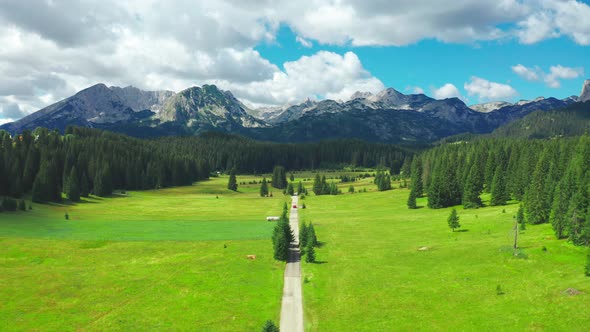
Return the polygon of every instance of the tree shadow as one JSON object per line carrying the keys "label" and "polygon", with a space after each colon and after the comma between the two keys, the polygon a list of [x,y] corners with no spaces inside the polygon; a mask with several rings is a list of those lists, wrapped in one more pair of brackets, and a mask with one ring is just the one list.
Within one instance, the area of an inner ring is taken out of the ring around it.
{"label": "tree shadow", "polygon": [[312,263],[309,264],[317,264],[319,265],[326,264],[329,262],[327,261],[316,261]]}
{"label": "tree shadow", "polygon": [[470,230],[468,229],[458,229],[460,230],[455,230],[455,232],[467,232]]}
{"label": "tree shadow", "polygon": [[323,248],[326,244],[327,246],[327,242],[323,241],[317,241],[317,243],[316,247],[319,248]]}

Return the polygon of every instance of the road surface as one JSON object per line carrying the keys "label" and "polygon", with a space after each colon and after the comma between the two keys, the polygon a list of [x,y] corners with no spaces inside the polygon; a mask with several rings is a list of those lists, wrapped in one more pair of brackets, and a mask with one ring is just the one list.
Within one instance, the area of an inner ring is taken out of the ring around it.
{"label": "road surface", "polygon": [[[291,243],[289,257],[286,267],[284,277],[284,285],[281,310],[280,327],[281,332],[304,332],[303,322],[302,287],[301,274],[299,240],[299,231],[298,227],[299,223],[298,212],[298,208],[291,208],[289,223],[292,230],[295,236],[295,241]],[[299,207],[298,202],[298,196],[292,196],[292,205]]]}

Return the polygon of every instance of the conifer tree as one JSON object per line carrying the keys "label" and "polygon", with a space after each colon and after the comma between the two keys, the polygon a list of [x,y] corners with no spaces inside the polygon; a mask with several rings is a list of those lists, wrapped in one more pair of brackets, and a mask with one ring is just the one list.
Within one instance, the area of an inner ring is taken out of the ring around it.
{"label": "conifer tree", "polygon": [[304,194],[305,192],[305,188],[302,182],[303,181],[299,181],[298,183],[297,190],[297,194],[300,195]]}
{"label": "conifer tree", "polygon": [[430,184],[428,191],[428,207],[434,209],[441,208],[445,207],[444,203],[443,190],[443,185],[444,187],[442,172],[443,165],[437,165],[434,169],[432,173]]}
{"label": "conifer tree", "polygon": [[522,205],[520,203],[516,218],[521,230],[525,230],[526,228],[526,222],[524,214],[524,209]]}
{"label": "conifer tree", "polygon": [[586,276],[590,277],[590,251],[589,249],[586,257],[585,272],[585,274]]}
{"label": "conifer tree", "polygon": [[262,332],[279,332],[279,329],[272,320],[267,320],[264,326],[263,327]]}
{"label": "conifer tree", "polygon": [[289,196],[293,196],[294,194],[294,188],[292,182],[289,182],[288,186],[287,187],[287,192]]}
{"label": "conifer tree", "polygon": [[533,173],[530,184],[526,191],[525,196],[524,205],[527,221],[532,224],[539,224],[548,222],[551,208],[549,195],[546,181],[549,173],[549,161],[545,153],[544,156],[540,158]]}
{"label": "conifer tree", "polygon": [[19,210],[24,211],[26,211],[27,207],[26,206],[26,202],[23,200],[20,201],[18,206]]}
{"label": "conifer tree", "polygon": [[416,195],[415,189],[413,187],[410,189],[410,193],[408,197],[407,205],[409,209],[415,209],[417,208]]}
{"label": "conifer tree", "polygon": [[88,182],[88,177],[87,179],[86,173],[82,173],[81,177],[80,178],[80,196],[84,197],[88,197],[90,192],[90,186]]}
{"label": "conifer tree", "polygon": [[236,177],[235,170],[231,169],[233,170],[230,173],[230,174],[227,187],[228,189],[233,191],[237,191],[238,187],[238,185]]}
{"label": "conifer tree", "polygon": [[274,244],[274,258],[277,260],[282,261],[286,261],[288,260],[289,250],[289,245],[288,241],[285,236],[284,232],[280,231],[276,233],[276,238]]}
{"label": "conifer tree", "polygon": [[315,231],[315,229],[312,223],[310,223],[307,230],[308,235],[307,236],[307,241],[306,245],[315,247],[318,243]]}
{"label": "conifer tree", "polygon": [[309,263],[314,263],[316,260],[316,258],[314,246],[310,245],[309,244],[306,248],[305,253],[306,251],[306,262]]}
{"label": "conifer tree", "polygon": [[492,182],[491,187],[491,197],[490,204],[494,206],[502,205],[506,205],[508,198],[509,200],[509,195],[507,191],[506,179],[502,165],[498,165],[495,172]]}
{"label": "conifer tree", "polygon": [[69,200],[73,202],[79,202],[80,200],[80,191],[77,171],[75,166],[74,165],[71,169],[70,175],[69,175],[67,183],[67,190],[66,194]]}
{"label": "conifer tree", "polygon": [[286,176],[285,168],[281,166],[275,166],[273,170],[272,182],[272,186],[275,188],[280,189],[284,189],[287,187],[287,183]]}
{"label": "conifer tree", "polygon": [[460,218],[459,217],[455,208],[453,208],[448,218],[448,225],[452,230],[454,233],[455,229],[456,229],[461,227],[459,221]]}
{"label": "conifer tree", "polygon": [[559,239],[567,236],[568,222],[568,211],[571,198],[577,190],[576,187],[576,182],[574,178],[574,172],[572,168],[570,168],[558,184],[554,194],[553,204],[549,219],[556,236]]}
{"label": "conifer tree", "polygon": [[416,197],[421,197],[423,194],[424,189],[423,188],[422,174],[423,172],[421,159],[418,158],[414,158],[411,169],[411,189],[413,189]]}
{"label": "conifer tree", "polygon": [[263,178],[260,189],[260,195],[261,197],[265,197],[269,195],[268,187],[267,182],[265,177],[263,177]]}
{"label": "conifer tree", "polygon": [[308,227],[306,223],[302,223],[300,228],[299,231],[299,238],[300,246],[301,248],[305,248],[307,246],[308,234]]}
{"label": "conifer tree", "polygon": [[321,178],[319,173],[316,173],[316,174],[313,185],[312,191],[313,191],[315,195],[320,195],[322,194],[322,190],[323,188]]}
{"label": "conifer tree", "polygon": [[294,175],[292,172],[290,175],[290,180],[292,183],[295,179]]}
{"label": "conifer tree", "polygon": [[478,208],[483,205],[481,200],[480,195],[483,189],[483,179],[479,173],[479,165],[475,161],[471,166],[466,181],[464,185],[462,203],[466,209],[473,208]]}

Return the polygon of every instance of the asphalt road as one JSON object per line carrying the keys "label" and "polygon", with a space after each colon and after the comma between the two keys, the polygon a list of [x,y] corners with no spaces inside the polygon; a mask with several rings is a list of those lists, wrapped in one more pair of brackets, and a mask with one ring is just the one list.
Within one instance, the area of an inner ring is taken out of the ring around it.
{"label": "asphalt road", "polygon": [[[289,258],[286,267],[284,277],[284,285],[281,310],[280,327],[281,332],[304,332],[303,322],[302,287],[299,242],[299,231],[298,227],[299,223],[298,212],[298,208],[291,208],[290,215],[290,225],[295,237],[295,242],[291,242]],[[292,205],[298,205],[298,196],[292,196]]]}

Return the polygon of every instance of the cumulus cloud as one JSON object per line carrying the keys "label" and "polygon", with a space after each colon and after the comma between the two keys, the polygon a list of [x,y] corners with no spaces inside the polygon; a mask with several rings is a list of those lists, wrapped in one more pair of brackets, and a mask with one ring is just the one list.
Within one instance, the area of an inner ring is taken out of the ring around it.
{"label": "cumulus cloud", "polygon": [[[255,50],[260,43],[273,43],[281,26],[291,28],[301,46],[320,45],[378,46],[408,45],[427,39],[453,43],[473,43],[478,41],[517,38],[523,43],[534,43],[549,38],[565,36],[582,45],[590,45],[590,7],[581,1],[535,0],[455,0],[441,6],[439,0],[355,0],[263,1],[221,0],[215,1],[97,0],[82,1],[68,0],[3,0],[0,6],[0,106],[15,102],[23,112],[31,112],[97,82],[120,86],[133,85],[143,89],[168,89],[177,91],[189,86],[218,81],[235,88],[237,97],[246,97],[257,103],[291,101],[293,97],[310,95],[336,97],[345,92],[338,82],[328,83],[324,77],[318,77],[322,83],[307,82],[317,90],[297,85],[301,92],[293,92],[294,86],[283,86],[288,91],[280,92],[268,87],[268,82],[305,81],[289,71],[271,63]],[[373,90],[382,83],[368,74],[348,75],[349,90]],[[554,75],[557,83],[566,74],[557,69]],[[257,87],[271,91],[251,91]],[[345,74],[350,68],[342,68]]]}
{"label": "cumulus cloud", "polygon": [[590,6],[584,2],[571,0],[566,1],[554,0],[539,0],[530,4],[534,6],[530,14],[517,23],[518,27],[517,36],[522,43],[529,44],[535,43],[545,39],[561,36],[566,36],[570,38],[580,45],[590,45],[590,21],[586,18],[590,17]]}
{"label": "cumulus cloud", "polygon": [[284,71],[275,72],[271,79],[244,84],[237,84],[226,81],[219,81],[213,82],[223,88],[233,91],[236,95],[241,97],[251,104],[258,105],[262,104],[271,105],[299,102],[306,98],[319,99],[325,98],[337,100],[346,100],[356,91],[370,92],[374,93],[384,89],[383,83],[364,69],[361,62],[355,53],[349,51],[343,55],[325,51],[321,51],[311,56],[304,56],[295,61],[283,63]]}
{"label": "cumulus cloud", "polygon": [[477,96],[480,101],[496,101],[513,98],[517,96],[518,92],[513,88],[510,85],[493,82],[474,76],[472,76],[470,81],[464,84],[464,88],[467,92],[469,96]]}
{"label": "cumulus cloud", "polygon": [[551,66],[549,72],[550,73],[545,73],[541,68],[537,67],[530,68],[520,64],[512,67],[513,72],[514,72],[522,78],[528,81],[541,81],[551,88],[560,88],[561,84],[560,80],[574,79],[583,76],[584,72],[583,68],[578,68],[566,67],[561,65]]}
{"label": "cumulus cloud", "polygon": [[463,98],[460,92],[456,86],[450,83],[445,83],[442,87],[433,89],[432,92],[435,99],[444,99],[456,97],[457,98],[463,99]]}

